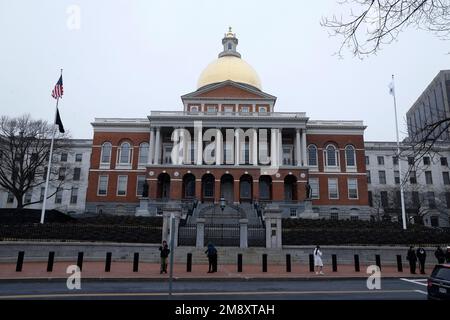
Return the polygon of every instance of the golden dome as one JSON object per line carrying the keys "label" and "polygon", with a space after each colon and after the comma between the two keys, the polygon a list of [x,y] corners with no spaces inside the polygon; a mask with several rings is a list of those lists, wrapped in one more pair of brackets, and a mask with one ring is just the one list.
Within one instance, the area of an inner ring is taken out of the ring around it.
{"label": "golden dome", "polygon": [[197,88],[203,87],[207,85],[230,80],[240,83],[247,84],[257,88],[261,91],[261,82],[259,77],[255,70],[248,63],[242,59],[240,54],[235,50],[238,44],[238,40],[230,27],[222,40],[224,50],[219,54],[219,58],[208,65],[200,75]]}
{"label": "golden dome", "polygon": [[224,56],[214,61],[207,66],[201,74],[198,81],[198,88],[211,84],[231,80],[240,83],[248,84],[261,90],[261,82],[258,75],[251,65],[242,59],[234,56]]}

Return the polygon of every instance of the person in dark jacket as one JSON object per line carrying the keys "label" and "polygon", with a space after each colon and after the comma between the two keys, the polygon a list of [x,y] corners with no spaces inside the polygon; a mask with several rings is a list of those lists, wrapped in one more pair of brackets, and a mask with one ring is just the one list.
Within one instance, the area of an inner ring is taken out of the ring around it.
{"label": "person in dark jacket", "polygon": [[167,260],[170,253],[170,249],[169,249],[166,241],[163,241],[162,246],[159,247],[161,262],[160,274],[165,273],[167,273]]}
{"label": "person in dark jacket", "polygon": [[209,264],[209,268],[208,273],[218,272],[217,271],[217,251],[213,244],[212,243],[208,243],[208,246],[206,251],[205,252],[207,255]]}
{"label": "person in dark jacket", "polygon": [[445,263],[445,254],[443,250],[440,246],[438,246],[434,254],[435,254],[435,256],[438,262],[438,264],[442,264]]}
{"label": "person in dark jacket", "polygon": [[410,246],[410,248],[408,251],[407,255],[407,259],[409,262],[410,270],[411,274],[416,274],[416,266],[417,258],[416,253],[413,246]]}
{"label": "person in dark jacket", "polygon": [[425,249],[421,247],[420,246],[417,250],[416,254],[419,262],[420,273],[423,274],[425,274],[425,269],[426,253]]}

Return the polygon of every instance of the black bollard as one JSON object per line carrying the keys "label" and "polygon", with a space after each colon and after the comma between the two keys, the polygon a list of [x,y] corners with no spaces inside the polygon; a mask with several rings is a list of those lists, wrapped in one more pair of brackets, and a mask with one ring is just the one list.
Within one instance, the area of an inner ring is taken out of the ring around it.
{"label": "black bollard", "polygon": [[337,272],[337,258],[336,254],[332,254],[332,270],[333,272]]}
{"label": "black bollard", "polygon": [[380,269],[381,271],[381,260],[380,255],[377,254],[375,257],[376,259],[376,264]]}
{"label": "black bollard", "polygon": [[139,262],[139,253],[134,253],[133,266],[133,272],[138,272]]}
{"label": "black bollard", "polygon": [[359,255],[355,254],[354,257],[355,272],[360,272],[360,268]]}
{"label": "black bollard", "polygon": [[286,272],[291,272],[291,256],[292,255],[288,254],[286,256]]}
{"label": "black bollard", "polygon": [[18,254],[18,257],[16,267],[16,272],[21,272],[22,270],[23,265],[24,257],[25,252],[24,251],[20,251]]}
{"label": "black bollard", "polygon": [[242,254],[238,254],[238,259],[237,264],[238,262],[237,271],[240,272],[238,273],[243,272],[243,256]]}
{"label": "black bollard", "polygon": [[111,252],[107,252],[106,255],[105,268],[105,272],[110,272],[111,268],[111,262],[112,254]]}
{"label": "black bollard", "polygon": [[77,263],[78,268],[79,266],[80,271],[82,271],[83,262],[83,258],[84,254],[83,252],[79,252],[78,254]]}
{"label": "black bollard", "polygon": [[267,254],[263,254],[262,259],[262,270],[263,272],[267,272]]}
{"label": "black bollard", "polygon": [[313,254],[310,254],[309,257],[309,266],[310,272],[314,272],[314,258]]}
{"label": "black bollard", "polygon": [[49,252],[47,268],[47,272],[52,272],[53,270],[54,260],[55,252]]}
{"label": "black bollard", "polygon": [[398,272],[403,272],[402,260],[402,256],[401,255],[397,255],[397,268]]}
{"label": "black bollard", "polygon": [[187,260],[186,271],[188,272],[192,272],[192,253],[188,253],[187,256]]}

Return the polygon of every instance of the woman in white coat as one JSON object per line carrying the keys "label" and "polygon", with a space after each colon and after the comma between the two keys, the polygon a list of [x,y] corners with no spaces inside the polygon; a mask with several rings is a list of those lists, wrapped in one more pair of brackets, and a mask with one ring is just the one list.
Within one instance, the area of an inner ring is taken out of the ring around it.
{"label": "woman in white coat", "polygon": [[314,263],[316,271],[316,274],[319,274],[323,275],[323,268],[322,253],[320,249],[320,246],[316,246],[315,250],[314,251]]}

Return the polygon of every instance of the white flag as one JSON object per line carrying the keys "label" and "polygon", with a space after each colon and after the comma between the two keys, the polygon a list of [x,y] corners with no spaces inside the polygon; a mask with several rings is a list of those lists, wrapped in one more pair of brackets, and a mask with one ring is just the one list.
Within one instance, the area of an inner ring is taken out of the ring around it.
{"label": "white flag", "polygon": [[395,88],[393,80],[389,85],[389,93],[394,96],[395,94]]}

